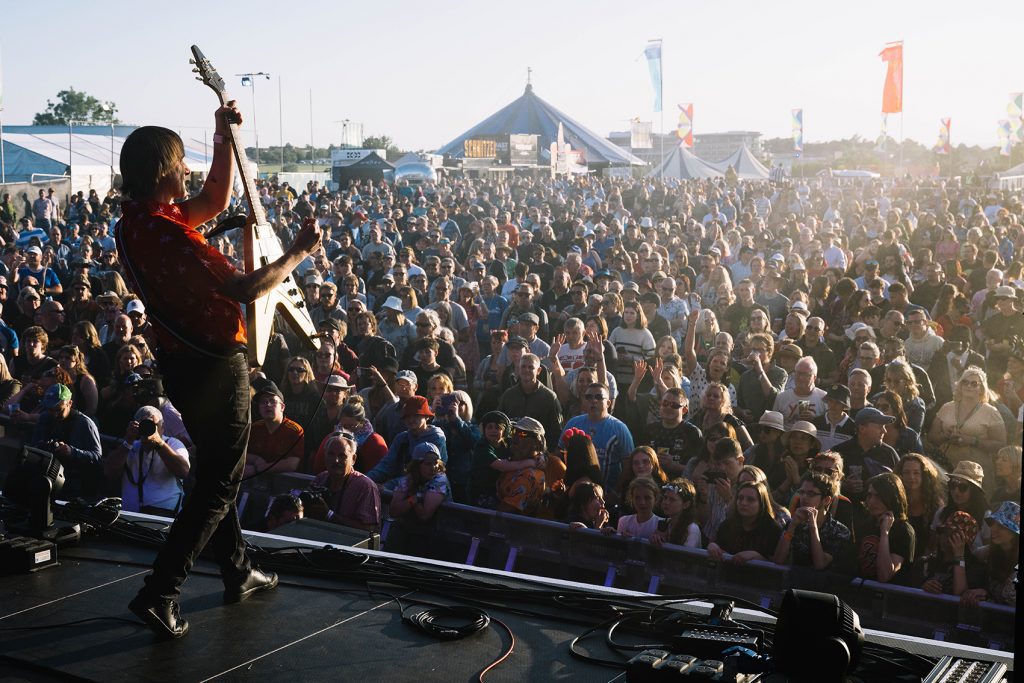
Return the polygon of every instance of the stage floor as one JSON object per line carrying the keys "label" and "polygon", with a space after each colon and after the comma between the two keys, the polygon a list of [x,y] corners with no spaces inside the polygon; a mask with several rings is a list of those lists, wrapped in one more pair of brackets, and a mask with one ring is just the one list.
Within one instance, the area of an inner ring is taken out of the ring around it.
{"label": "stage floor", "polygon": [[[508,634],[496,625],[460,641],[440,642],[425,636],[403,623],[396,603],[385,595],[369,595],[364,588],[338,581],[282,575],[280,588],[237,605],[222,605],[222,585],[213,565],[200,562],[185,585],[180,606],[190,623],[190,634],[177,641],[159,641],[143,625],[107,620],[53,629],[3,631],[0,635],[0,680],[66,680],[66,676],[107,681],[303,680],[471,681],[509,646]],[[59,565],[39,572],[0,578],[0,628],[33,627],[101,616],[135,619],[125,607],[138,589],[154,555],[153,550],[91,540],[63,551]],[[594,681],[626,680],[624,674],[570,658],[567,644],[585,628],[487,610],[510,627],[517,639],[511,656],[486,675],[485,681],[531,681],[566,679]],[[446,602],[434,596],[407,591],[397,594],[404,601]]]}
{"label": "stage floor", "polygon": [[[310,681],[476,681],[480,672],[509,648],[509,634],[494,622],[500,619],[516,636],[513,653],[486,675],[485,681],[625,681],[625,672],[592,664],[570,656],[568,644],[588,627],[545,616],[525,616],[508,611],[520,605],[486,609],[493,619],[490,627],[463,640],[443,642],[430,638],[403,622],[394,594],[407,606],[419,600],[452,605],[451,601],[424,590],[391,588],[391,595],[370,592],[363,583],[283,571],[278,589],[233,606],[222,605],[222,586],[215,565],[200,560],[185,585],[181,601],[182,612],[190,622],[190,634],[177,641],[157,640],[127,609],[155,555],[155,549],[134,543],[88,536],[78,544],[59,549],[59,565],[38,572],[0,577],[0,683],[15,681],[95,680],[104,682],[125,681],[293,680]],[[496,571],[402,557],[403,566],[427,568],[512,588],[582,590],[589,594],[623,598],[640,594],[546,579],[534,580]],[[1001,661],[1013,667],[1012,654],[865,630],[869,639],[937,658],[945,654]],[[249,533],[250,539],[263,548],[294,546],[319,547],[321,543]],[[603,643],[603,630],[585,642],[582,649],[597,658],[625,661]],[[528,605],[537,614],[564,615],[569,607]],[[736,608],[737,617],[752,622],[772,621],[770,617]],[[114,617],[71,626],[48,626],[97,617]],[[389,556],[376,551],[357,551],[367,555]]]}

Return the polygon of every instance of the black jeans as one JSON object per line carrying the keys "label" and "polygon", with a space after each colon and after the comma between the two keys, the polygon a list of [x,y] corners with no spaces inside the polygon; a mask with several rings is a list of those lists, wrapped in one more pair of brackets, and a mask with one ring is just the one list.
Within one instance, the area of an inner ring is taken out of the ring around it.
{"label": "black jeans", "polygon": [[250,430],[250,404],[247,357],[243,351],[224,360],[192,355],[161,355],[159,363],[164,385],[168,396],[179,411],[196,447],[193,469],[195,483],[172,527],[140,594],[150,599],[177,599],[182,585],[195,560],[209,542],[226,586],[238,583],[247,575],[250,569],[237,513],[236,500],[243,471]]}

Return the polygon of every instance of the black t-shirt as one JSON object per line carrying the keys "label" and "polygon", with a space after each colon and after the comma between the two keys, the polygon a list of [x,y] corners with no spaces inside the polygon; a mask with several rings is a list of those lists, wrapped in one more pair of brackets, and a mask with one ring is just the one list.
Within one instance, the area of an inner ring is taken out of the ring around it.
{"label": "black t-shirt", "polygon": [[703,445],[703,436],[700,429],[694,425],[685,421],[672,428],[665,428],[661,422],[647,425],[642,439],[636,441],[640,444],[646,444],[653,448],[662,462],[669,460],[680,465],[684,466],[690,458],[699,453]]}
{"label": "black t-shirt", "polygon": [[751,313],[756,309],[762,310],[769,314],[767,307],[756,303],[746,306],[737,301],[727,307],[723,316],[724,321],[729,324],[729,328],[734,336],[749,330],[749,318]]}
{"label": "black t-shirt", "polygon": [[723,521],[718,530],[715,541],[725,552],[733,554],[746,551],[753,550],[759,553],[766,559],[770,559],[773,555],[782,532],[781,528],[773,521],[767,519],[752,530],[744,530],[738,517],[730,515]]}
{"label": "black t-shirt", "polygon": [[[859,577],[873,580],[877,579],[877,563],[879,540],[878,522],[866,515],[864,515],[854,521],[857,541],[857,550],[855,571]],[[889,547],[890,555],[897,555],[901,557],[903,567],[909,567],[914,559],[916,540],[915,533],[912,526],[905,520],[896,520],[889,533]]]}

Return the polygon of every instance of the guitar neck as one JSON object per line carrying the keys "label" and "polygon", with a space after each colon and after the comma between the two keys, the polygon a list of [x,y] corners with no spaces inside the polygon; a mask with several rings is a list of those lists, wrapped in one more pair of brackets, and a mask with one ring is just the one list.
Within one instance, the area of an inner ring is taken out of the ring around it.
{"label": "guitar neck", "polygon": [[[258,193],[256,189],[255,180],[251,175],[244,149],[241,143],[241,132],[238,123],[229,122],[230,142],[236,162],[238,172],[242,180],[245,196],[250,208],[250,214],[255,224],[262,225],[268,223],[262,203],[258,200]],[[226,93],[218,92],[218,96],[222,105],[226,105],[228,100]]]}

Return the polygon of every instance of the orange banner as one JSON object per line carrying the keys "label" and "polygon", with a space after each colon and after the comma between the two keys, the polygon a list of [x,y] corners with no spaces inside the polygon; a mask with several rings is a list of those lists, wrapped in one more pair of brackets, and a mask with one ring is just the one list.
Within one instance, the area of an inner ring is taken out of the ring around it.
{"label": "orange banner", "polygon": [[903,47],[902,42],[885,47],[879,55],[888,65],[885,83],[883,88],[882,113],[898,113],[902,111],[903,69]]}

